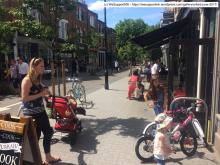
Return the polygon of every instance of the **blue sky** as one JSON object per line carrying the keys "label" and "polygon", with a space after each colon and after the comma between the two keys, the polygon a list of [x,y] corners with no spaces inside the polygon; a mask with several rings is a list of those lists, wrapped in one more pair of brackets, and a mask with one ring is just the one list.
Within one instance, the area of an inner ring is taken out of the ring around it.
{"label": "blue sky", "polygon": [[[136,8],[107,8],[106,13],[107,22],[107,26],[110,27],[114,28],[117,23],[119,23],[120,19],[122,21],[125,19],[143,19],[145,23],[150,24],[148,25],[153,25],[160,22],[160,20],[162,17],[162,12],[165,10],[162,8],[155,8],[157,7],[145,8],[138,7]],[[86,4],[87,4],[89,9],[94,12],[98,14],[98,19],[104,21],[104,12],[102,7],[100,7],[99,3],[105,1],[103,0],[101,1],[97,0],[86,0]],[[135,2],[156,2],[164,2],[161,0],[148,0],[150,1],[144,0],[139,0]],[[113,0],[112,2],[130,2],[133,0]],[[111,1],[106,0],[109,2]]]}

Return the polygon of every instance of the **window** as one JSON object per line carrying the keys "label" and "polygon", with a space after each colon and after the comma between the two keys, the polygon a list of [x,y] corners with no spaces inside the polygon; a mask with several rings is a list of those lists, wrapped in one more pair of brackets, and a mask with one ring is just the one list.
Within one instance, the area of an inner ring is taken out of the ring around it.
{"label": "window", "polygon": [[90,26],[95,27],[95,20],[94,16],[90,16]]}
{"label": "window", "polygon": [[78,12],[77,17],[78,20],[82,21],[82,9],[80,8],[78,8]]}
{"label": "window", "polygon": [[83,43],[83,32],[81,28],[80,29],[79,33],[80,31],[80,43]]}
{"label": "window", "polygon": [[68,21],[63,19],[62,18],[59,22],[59,38],[66,40],[67,38],[67,27]]}

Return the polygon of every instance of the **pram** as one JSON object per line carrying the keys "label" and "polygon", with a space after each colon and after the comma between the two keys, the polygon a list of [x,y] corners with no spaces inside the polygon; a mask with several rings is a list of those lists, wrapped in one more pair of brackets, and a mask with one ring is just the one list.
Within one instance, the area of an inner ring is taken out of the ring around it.
{"label": "pram", "polygon": [[77,103],[75,99],[73,97],[69,96],[64,97],[56,96],[50,96],[45,98],[46,102],[46,107],[50,109],[52,113],[52,119],[53,117],[56,121],[54,127],[55,131],[63,132],[65,133],[69,133],[70,135],[74,135],[79,132],[81,132],[82,128],[81,122],[79,118],[78,119],[77,114],[86,115],[86,113],[85,109],[81,107],[77,107]]}

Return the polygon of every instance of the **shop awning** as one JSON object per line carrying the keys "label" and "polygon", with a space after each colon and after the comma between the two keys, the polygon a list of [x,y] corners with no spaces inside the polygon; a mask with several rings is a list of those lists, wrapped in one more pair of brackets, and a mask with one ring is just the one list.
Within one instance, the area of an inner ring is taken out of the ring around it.
{"label": "shop awning", "polygon": [[[190,21],[189,17],[188,17],[181,20],[170,24],[155,30],[137,37],[136,37],[132,39],[131,40],[138,45],[143,47],[152,45],[158,43],[164,43],[168,42],[167,38],[174,36],[180,33],[183,29]],[[162,42],[165,40],[167,42]]]}

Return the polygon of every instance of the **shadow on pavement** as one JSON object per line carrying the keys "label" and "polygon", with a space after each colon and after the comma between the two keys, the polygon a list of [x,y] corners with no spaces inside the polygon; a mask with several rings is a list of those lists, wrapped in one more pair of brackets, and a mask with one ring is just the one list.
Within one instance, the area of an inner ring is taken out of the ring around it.
{"label": "shadow on pavement", "polygon": [[60,163],[53,163],[53,165],[77,165],[75,164],[62,162],[58,162]]}
{"label": "shadow on pavement", "polygon": [[[75,144],[71,146],[71,152],[75,152],[79,153],[78,162],[79,165],[87,165],[84,160],[84,155],[87,154],[96,154],[97,152],[97,145],[101,143],[97,139],[98,136],[102,135],[111,131],[117,130],[118,134],[122,136],[129,136],[135,138],[136,138],[141,134],[143,127],[149,123],[143,118],[135,118],[121,119],[114,117],[110,118],[104,119],[86,119],[86,121],[84,128],[87,128],[81,132],[78,136],[77,140]],[[65,140],[65,142],[69,142],[67,141]]]}
{"label": "shadow on pavement", "polygon": [[[60,143],[65,143],[70,144],[71,147],[70,152],[75,152],[79,153],[78,160],[78,164],[81,165],[87,165],[87,164],[84,159],[85,154],[96,154],[97,152],[97,145],[101,143],[98,141],[97,137],[102,135],[111,131],[117,131],[119,136],[123,136],[127,137],[129,136],[134,138],[138,138],[139,134],[140,136],[142,131],[144,127],[144,126],[148,124],[144,118],[135,118],[121,119],[114,117],[110,117],[112,118],[102,119],[83,119],[87,121],[85,122],[82,121],[83,125],[84,128],[81,133],[79,133],[76,137],[76,139],[70,139],[70,137],[69,136],[65,136],[61,138],[57,139],[58,138],[53,138],[51,143],[53,144]],[[73,143],[71,142],[76,141]]]}
{"label": "shadow on pavement", "polygon": [[119,92],[117,91],[121,92],[123,91],[127,92],[127,90],[123,90],[115,89],[110,89],[108,90]]}
{"label": "shadow on pavement", "polygon": [[[191,157],[187,157],[177,158],[170,158],[166,161],[169,162],[175,162],[177,164],[181,165],[184,163],[180,161],[182,161],[188,159],[186,160],[190,160],[196,158],[200,158],[202,160],[207,160],[216,164],[218,164],[218,162],[214,160],[210,159],[205,156],[206,154],[207,153],[197,151],[195,155]],[[183,152],[181,150],[178,152]]]}
{"label": "shadow on pavement", "polygon": [[17,95],[4,95],[6,96],[2,95],[0,97],[0,101],[4,101],[4,99],[12,99],[19,98],[19,96]]}

